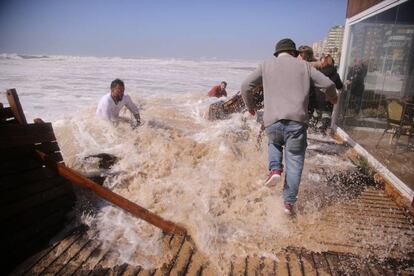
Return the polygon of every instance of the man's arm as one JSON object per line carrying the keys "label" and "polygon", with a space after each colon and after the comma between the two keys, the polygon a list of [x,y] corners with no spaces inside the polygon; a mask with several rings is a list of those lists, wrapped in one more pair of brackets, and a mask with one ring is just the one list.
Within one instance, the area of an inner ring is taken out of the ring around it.
{"label": "man's arm", "polygon": [[107,120],[111,120],[111,116],[112,117],[109,110],[109,106],[108,103],[105,98],[101,98],[101,99],[98,104],[96,112],[97,115],[102,118]]}
{"label": "man's arm", "polygon": [[309,66],[310,70],[310,76],[313,82],[314,86],[321,89],[321,91],[325,93],[329,102],[333,103],[331,104],[336,104],[338,99],[335,87],[335,85],[330,79],[320,72],[311,66]]}
{"label": "man's arm", "polygon": [[218,86],[213,86],[211,90],[208,92],[208,96],[211,97],[216,97],[218,89]]}
{"label": "man's arm", "polygon": [[129,96],[130,95],[125,95],[125,104],[128,109],[133,115],[135,118],[138,125],[142,122],[141,121],[139,110],[138,108]]}
{"label": "man's arm", "polygon": [[262,85],[263,82],[262,77],[262,69],[261,65],[247,77],[242,84],[241,89],[241,94],[244,102],[250,113],[253,115],[255,114],[256,105],[254,101],[253,93],[253,89],[257,87],[258,85]]}
{"label": "man's arm", "polygon": [[338,90],[343,88],[343,84],[340,77],[338,73],[336,72],[333,78],[333,82],[335,83],[336,89],[338,89]]}

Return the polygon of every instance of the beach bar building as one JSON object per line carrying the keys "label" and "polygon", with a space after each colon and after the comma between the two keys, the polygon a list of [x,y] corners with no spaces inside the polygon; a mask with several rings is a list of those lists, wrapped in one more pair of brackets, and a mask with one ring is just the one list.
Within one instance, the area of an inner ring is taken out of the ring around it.
{"label": "beach bar building", "polygon": [[345,88],[341,94],[339,103],[336,107],[334,124],[337,134],[353,146],[361,154],[367,158],[371,165],[384,176],[406,203],[413,206],[414,184],[414,151],[413,147],[414,105],[414,1],[410,0],[406,1],[348,0],[344,38],[339,72],[345,84]]}

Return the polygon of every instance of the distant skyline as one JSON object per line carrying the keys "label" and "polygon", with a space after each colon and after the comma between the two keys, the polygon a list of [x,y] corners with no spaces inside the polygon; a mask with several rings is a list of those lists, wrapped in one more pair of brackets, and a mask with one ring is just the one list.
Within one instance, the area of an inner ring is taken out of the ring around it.
{"label": "distant skyline", "polygon": [[292,38],[298,46],[302,44],[310,45],[326,36],[331,26],[345,24],[346,0],[285,1],[271,0],[208,1],[188,0],[175,1],[147,0],[125,0],[119,1],[111,0],[2,0],[0,4],[0,53],[60,55],[172,58],[203,58],[260,59],[271,55],[278,40],[287,37]]}

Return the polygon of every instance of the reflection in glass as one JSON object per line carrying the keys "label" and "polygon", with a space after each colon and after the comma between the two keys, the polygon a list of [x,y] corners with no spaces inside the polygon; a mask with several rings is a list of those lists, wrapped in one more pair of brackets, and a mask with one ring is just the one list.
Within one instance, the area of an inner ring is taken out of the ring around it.
{"label": "reflection in glass", "polygon": [[[414,125],[413,113],[414,89],[414,16],[414,1],[411,0],[354,24],[350,28],[349,49],[345,64],[345,73],[344,78],[345,88],[341,96],[337,124],[343,129],[357,142],[365,148],[402,180],[414,189],[414,152],[412,132]],[[391,113],[394,117],[394,121],[390,121]]]}

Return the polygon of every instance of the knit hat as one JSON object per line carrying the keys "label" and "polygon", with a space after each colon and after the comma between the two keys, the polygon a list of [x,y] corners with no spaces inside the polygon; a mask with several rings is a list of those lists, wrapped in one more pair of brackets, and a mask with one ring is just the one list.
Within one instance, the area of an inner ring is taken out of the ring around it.
{"label": "knit hat", "polygon": [[280,52],[289,51],[293,51],[297,54],[298,52],[295,44],[291,39],[287,38],[281,40],[276,44],[274,56],[275,54],[276,58]]}

